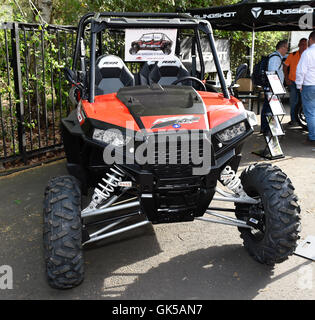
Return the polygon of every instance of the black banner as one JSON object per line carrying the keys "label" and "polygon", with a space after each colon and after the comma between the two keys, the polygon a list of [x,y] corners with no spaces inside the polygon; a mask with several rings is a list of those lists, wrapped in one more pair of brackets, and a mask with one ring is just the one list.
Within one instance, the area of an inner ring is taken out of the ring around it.
{"label": "black banner", "polygon": [[254,30],[259,31],[306,31],[315,29],[315,1],[293,1],[271,2],[255,2],[243,1],[234,5],[194,9],[187,9],[186,13],[190,14],[194,17],[202,18],[208,20],[211,24],[213,29],[223,30],[240,31],[250,31]]}

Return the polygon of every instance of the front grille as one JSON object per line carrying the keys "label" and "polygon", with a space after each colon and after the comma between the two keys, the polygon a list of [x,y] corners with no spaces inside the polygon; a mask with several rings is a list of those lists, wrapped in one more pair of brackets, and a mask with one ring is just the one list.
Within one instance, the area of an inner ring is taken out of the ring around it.
{"label": "front grille", "polygon": [[154,156],[155,164],[165,164],[170,165],[174,164],[178,165],[183,164],[183,165],[190,164],[188,165],[194,164],[198,159],[193,155],[196,155],[202,159],[204,153],[203,150],[203,141],[201,140],[192,143],[191,141],[183,142],[179,140],[175,143],[168,141],[160,143],[155,143],[155,149]]}
{"label": "front grille", "polygon": [[147,148],[142,155],[148,159],[147,165],[156,170],[159,168],[163,171],[169,171],[174,169],[176,172],[182,169],[200,166],[204,156],[208,156],[211,157],[211,145],[207,142],[205,143],[205,147],[209,149],[209,152],[205,152],[203,139],[204,136],[202,132],[191,134],[191,132],[185,132],[185,135],[179,132],[168,134],[160,133],[149,136],[146,142]]}

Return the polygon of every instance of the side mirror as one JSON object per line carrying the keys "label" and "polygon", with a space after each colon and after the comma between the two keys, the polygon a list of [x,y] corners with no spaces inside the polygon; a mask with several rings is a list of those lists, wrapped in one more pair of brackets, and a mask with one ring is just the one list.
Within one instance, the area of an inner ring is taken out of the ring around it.
{"label": "side mirror", "polygon": [[65,78],[71,83],[77,86],[76,77],[75,73],[70,69],[70,68],[66,67],[64,69]]}

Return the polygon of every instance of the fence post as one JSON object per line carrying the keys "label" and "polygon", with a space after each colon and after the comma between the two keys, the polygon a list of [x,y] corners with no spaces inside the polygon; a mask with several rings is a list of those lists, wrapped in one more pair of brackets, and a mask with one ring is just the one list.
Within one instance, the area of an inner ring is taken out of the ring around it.
{"label": "fence post", "polygon": [[25,165],[27,163],[26,146],[26,140],[24,122],[24,105],[23,96],[22,79],[21,68],[20,53],[19,32],[19,28],[18,23],[13,23],[13,28],[11,31],[12,55],[12,65],[14,77],[14,83],[16,99],[17,99],[16,106],[16,111],[18,130],[18,134],[19,152]]}

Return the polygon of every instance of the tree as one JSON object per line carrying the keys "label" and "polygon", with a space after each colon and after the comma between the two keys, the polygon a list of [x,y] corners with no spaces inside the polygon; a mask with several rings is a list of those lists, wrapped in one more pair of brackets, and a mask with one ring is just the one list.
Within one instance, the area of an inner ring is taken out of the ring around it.
{"label": "tree", "polygon": [[52,20],[53,0],[35,0],[33,4],[32,1],[29,1],[31,6],[33,6],[33,7],[35,14],[37,9],[39,12],[40,17],[42,18],[44,22],[49,24],[53,21]]}
{"label": "tree", "polygon": [[[232,4],[239,2],[239,0],[151,0],[144,1],[142,0],[32,0],[1,0],[13,6],[15,14],[15,18],[19,21],[35,22],[36,21],[42,23],[41,18],[48,23],[63,25],[77,25],[80,17],[87,12],[114,11],[153,12],[174,12],[179,9],[185,10],[189,8],[204,8],[214,6],[220,6]],[[231,62],[233,72],[240,63],[248,62],[246,58],[249,54],[249,49],[251,46],[251,32],[231,32],[214,30],[215,38],[226,38],[230,40],[231,50]],[[272,52],[277,41],[283,38],[287,38],[289,34],[282,32],[257,32],[256,37],[255,61],[258,61],[261,56]]]}

